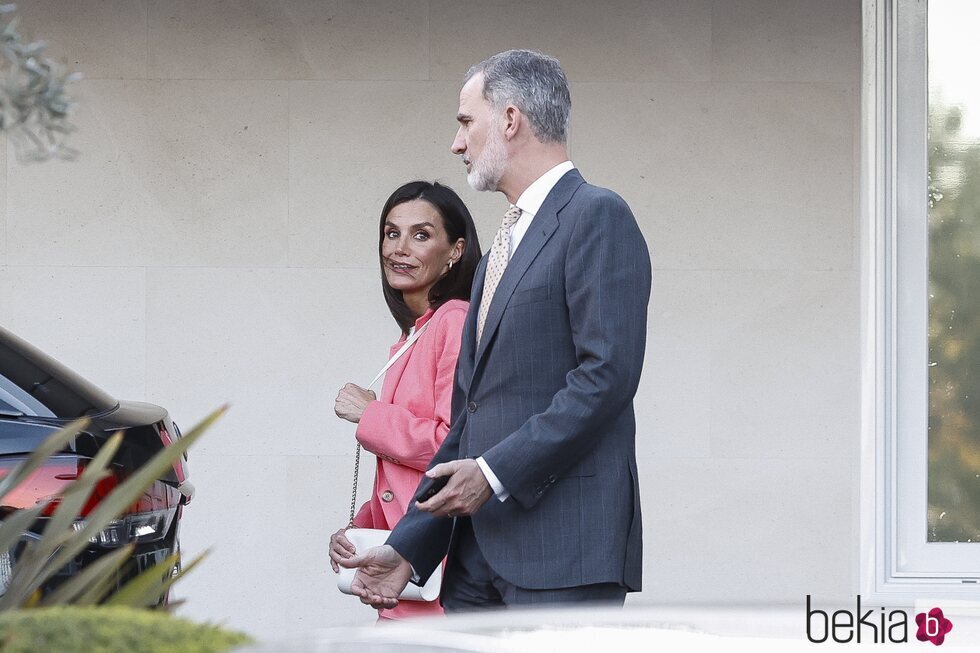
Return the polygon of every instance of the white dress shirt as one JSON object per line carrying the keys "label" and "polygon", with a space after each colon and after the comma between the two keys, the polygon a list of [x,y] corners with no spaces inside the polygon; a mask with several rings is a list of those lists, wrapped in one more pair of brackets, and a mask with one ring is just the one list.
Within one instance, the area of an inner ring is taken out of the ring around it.
{"label": "white dress shirt", "polygon": [[[557,165],[545,173],[530,185],[517,200],[515,205],[522,210],[521,216],[511,229],[510,253],[508,259],[512,258],[521,241],[528,230],[533,219],[548,195],[561,178],[574,167],[571,161],[566,161]],[[476,460],[498,500],[505,501],[510,495],[481,455]]]}

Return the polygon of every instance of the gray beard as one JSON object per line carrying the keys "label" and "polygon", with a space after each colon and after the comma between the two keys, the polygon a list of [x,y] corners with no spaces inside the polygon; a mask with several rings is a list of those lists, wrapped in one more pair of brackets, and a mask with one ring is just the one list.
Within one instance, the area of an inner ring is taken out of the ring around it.
{"label": "gray beard", "polygon": [[472,188],[477,191],[494,191],[498,190],[499,183],[505,171],[508,161],[501,140],[490,140],[487,144],[479,160],[473,162],[472,170],[467,174],[467,181]]}
{"label": "gray beard", "polygon": [[496,191],[499,178],[495,179],[492,179],[482,174],[483,171],[478,171],[474,170],[467,175],[467,181],[472,188],[477,191]]}

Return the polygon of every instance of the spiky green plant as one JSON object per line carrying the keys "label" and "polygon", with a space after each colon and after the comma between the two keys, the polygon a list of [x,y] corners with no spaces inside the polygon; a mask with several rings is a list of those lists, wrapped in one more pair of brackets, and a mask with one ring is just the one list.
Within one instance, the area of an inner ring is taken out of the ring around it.
{"label": "spiky green plant", "polygon": [[[28,541],[13,561],[10,580],[0,601],[0,612],[26,607],[61,605],[93,605],[101,603],[138,607],[154,606],[173,583],[194,567],[206,553],[196,558],[176,573],[172,573],[179,560],[178,553],[147,569],[117,590],[114,579],[132,554],[132,546],[125,546],[101,557],[46,596],[41,596],[41,588],[70,561],[82,552],[93,538],[138,499],[148,487],[166,472],[174,463],[226,410],[222,408],[211,414],[184,436],[158,452],[144,465],[118,486],[79,523],[78,516],[97,483],[108,474],[107,468],[122,441],[122,433],[117,433],[106,441],[78,479],[68,486],[38,539]],[[50,436],[27,458],[0,481],[0,501],[49,458],[62,450],[86,425],[86,420],[79,420]],[[44,502],[36,506],[13,513],[0,524],[0,551],[10,550],[19,543],[50,502]]]}

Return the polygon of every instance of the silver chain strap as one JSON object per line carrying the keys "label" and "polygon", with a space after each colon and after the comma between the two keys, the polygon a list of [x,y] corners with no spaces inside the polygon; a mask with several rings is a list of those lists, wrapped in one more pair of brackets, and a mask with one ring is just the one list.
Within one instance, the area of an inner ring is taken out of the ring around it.
{"label": "silver chain strap", "polygon": [[[407,351],[422,334],[428,326],[430,322],[426,322],[422,327],[415,331],[406,341],[396,354],[392,356],[383,368],[378,372],[373,381],[369,384],[368,389],[374,386],[391,365]],[[359,466],[361,446],[358,441],[356,449],[351,501],[350,514],[348,528],[355,528],[354,521],[356,506],[356,498],[358,486]]]}
{"label": "silver chain strap", "polygon": [[353,477],[353,481],[351,502],[349,523],[347,528],[355,528],[354,521],[356,505],[356,499],[358,484],[359,462],[360,461],[361,447],[360,443],[358,441],[356,448],[355,461]]}

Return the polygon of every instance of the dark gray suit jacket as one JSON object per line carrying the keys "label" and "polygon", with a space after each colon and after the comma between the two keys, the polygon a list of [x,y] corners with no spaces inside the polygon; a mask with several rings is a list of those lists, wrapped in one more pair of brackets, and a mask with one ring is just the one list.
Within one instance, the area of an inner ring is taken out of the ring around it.
{"label": "dark gray suit jacket", "polygon": [[[476,347],[476,324],[486,265],[485,257],[477,271],[456,374],[451,430],[431,464],[482,455],[511,496],[503,503],[493,496],[471,519],[482,554],[497,573],[516,587],[546,589],[615,582],[637,592],[641,589],[642,546],[640,500],[635,454],[635,422],[632,402],[639,381],[644,354],[651,271],[648,249],[628,205],[614,192],[587,184],[576,169],[565,174],[546,198],[504,272],[492,302],[480,345]],[[453,520],[436,518],[413,507],[397,526],[388,541],[426,579],[447,551]]]}

